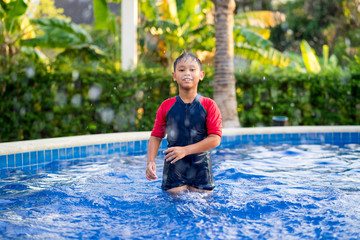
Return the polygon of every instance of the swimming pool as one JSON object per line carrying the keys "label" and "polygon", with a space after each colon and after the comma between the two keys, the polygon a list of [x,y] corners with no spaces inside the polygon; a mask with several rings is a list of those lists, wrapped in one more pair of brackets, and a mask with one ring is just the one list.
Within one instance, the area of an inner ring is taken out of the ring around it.
{"label": "swimming pool", "polygon": [[[186,193],[177,198],[171,197],[160,189],[161,179],[149,183],[144,176],[146,163],[144,154],[145,144],[142,139],[124,142],[109,142],[105,151],[105,144],[101,140],[93,145],[66,147],[57,151],[50,150],[51,161],[46,160],[46,152],[50,149],[29,151],[29,156],[37,156],[37,162],[29,159],[30,166],[26,166],[27,160],[26,153],[9,153],[0,159],[5,159],[7,166],[2,168],[2,176],[0,186],[0,239],[80,239],[84,238],[103,239],[247,239],[355,239],[359,237],[360,211],[357,206],[360,199],[359,183],[360,175],[360,148],[359,127],[310,128],[276,128],[228,130],[220,147],[212,151],[213,165],[216,188],[212,195]],[[160,178],[162,169],[162,155],[156,159]]]}

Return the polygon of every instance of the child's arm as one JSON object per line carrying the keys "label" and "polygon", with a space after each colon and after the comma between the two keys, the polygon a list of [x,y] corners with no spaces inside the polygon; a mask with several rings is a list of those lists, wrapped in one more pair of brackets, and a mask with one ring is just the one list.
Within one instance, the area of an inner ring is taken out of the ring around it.
{"label": "child's arm", "polygon": [[165,155],[166,153],[165,160],[167,161],[171,161],[171,163],[174,163],[179,160],[188,155],[193,154],[204,152],[216,147],[220,144],[221,138],[221,137],[215,134],[210,134],[209,136],[201,141],[194,144],[182,147],[171,147],[164,151]]}
{"label": "child's arm", "polygon": [[156,171],[155,157],[156,158],[162,139],[154,136],[151,136],[149,140],[148,151],[147,158],[147,162],[146,177],[149,181],[158,179],[157,178]]}

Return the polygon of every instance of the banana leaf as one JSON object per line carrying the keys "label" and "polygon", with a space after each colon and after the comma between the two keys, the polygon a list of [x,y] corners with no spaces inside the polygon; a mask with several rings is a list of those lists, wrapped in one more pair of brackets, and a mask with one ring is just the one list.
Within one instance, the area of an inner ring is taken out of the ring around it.
{"label": "banana leaf", "polygon": [[21,41],[21,46],[37,46],[45,48],[65,48],[72,47],[77,45],[86,44],[90,44],[92,41],[91,36],[82,28],[78,25],[74,23],[59,19],[53,18],[49,19],[44,19],[32,20],[32,23],[36,25],[36,26],[45,33],[43,35],[39,35],[34,38],[26,39]]}
{"label": "banana leaf", "polygon": [[319,63],[318,59],[315,53],[315,52],[305,40],[302,40],[300,46],[304,63],[305,66],[309,73],[317,73],[321,71],[321,67]]}
{"label": "banana leaf", "polygon": [[110,10],[106,0],[93,0],[94,10],[94,17],[95,29],[98,30],[106,29],[108,28],[108,24],[110,20],[111,16],[110,15]]}
{"label": "banana leaf", "polygon": [[234,17],[234,23],[235,25],[244,26],[254,26],[264,28],[274,27],[282,22],[285,22],[286,19],[285,14],[279,12],[265,11],[250,11],[252,12],[247,12],[240,14],[236,14]]}
{"label": "banana leaf", "polygon": [[234,26],[234,40],[239,43],[241,42],[245,42],[250,45],[258,48],[262,48],[267,49],[272,46],[270,41],[265,39],[259,34],[255,32],[250,29],[238,26]]}
{"label": "banana leaf", "polygon": [[247,59],[254,60],[256,60],[264,64],[269,64],[280,67],[280,68],[289,66],[290,62],[291,64],[291,59],[275,49],[270,47],[267,49],[259,48],[255,46],[249,44],[245,42],[235,43],[235,52],[237,55]]}

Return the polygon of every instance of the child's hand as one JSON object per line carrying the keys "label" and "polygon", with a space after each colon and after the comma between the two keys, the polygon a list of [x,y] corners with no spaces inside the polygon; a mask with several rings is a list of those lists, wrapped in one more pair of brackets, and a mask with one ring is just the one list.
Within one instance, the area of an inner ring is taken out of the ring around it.
{"label": "child's hand", "polygon": [[158,178],[156,174],[156,166],[155,162],[149,162],[147,166],[146,173],[146,177],[149,181],[154,180],[156,180]]}
{"label": "child's hand", "polygon": [[183,158],[187,155],[185,147],[171,147],[169,148],[162,153],[164,153],[166,154],[165,159],[167,161],[171,161],[172,164]]}

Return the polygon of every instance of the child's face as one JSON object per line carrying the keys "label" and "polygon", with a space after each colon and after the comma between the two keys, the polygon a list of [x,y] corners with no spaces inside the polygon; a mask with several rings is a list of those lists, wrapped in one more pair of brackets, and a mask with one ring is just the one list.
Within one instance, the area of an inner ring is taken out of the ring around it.
{"label": "child's face", "polygon": [[174,81],[178,82],[179,88],[186,90],[197,89],[197,86],[199,82],[203,79],[205,74],[203,70],[202,72],[198,63],[197,63],[195,59],[186,59],[184,58],[178,63],[176,67],[175,72],[172,73]]}

